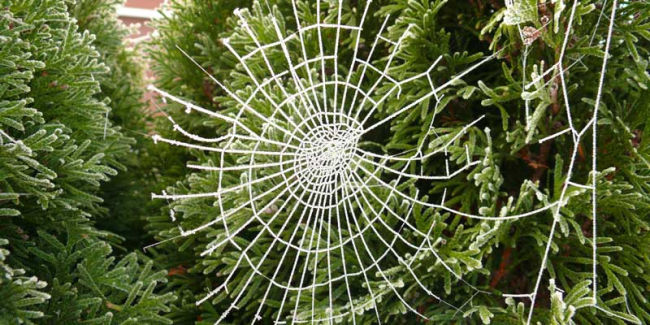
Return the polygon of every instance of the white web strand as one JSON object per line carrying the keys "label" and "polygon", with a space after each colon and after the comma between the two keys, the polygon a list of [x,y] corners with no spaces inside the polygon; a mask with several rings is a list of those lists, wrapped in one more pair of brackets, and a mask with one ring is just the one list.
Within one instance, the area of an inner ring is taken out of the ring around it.
{"label": "white web strand", "polygon": [[593,297],[592,295],[594,305],[597,305],[597,248],[597,171],[597,131],[598,113],[602,96],[602,93],[609,55],[609,51],[612,35],[618,0],[613,0],[610,20],[605,47],[605,53],[602,64],[598,89],[596,100],[594,107],[594,116],[592,120],[592,187],[592,216],[593,220],[592,224],[593,264]]}
{"label": "white web strand", "polygon": [[[438,107],[444,90],[498,55],[489,55],[437,87],[430,76],[443,57],[437,58],[426,71],[401,81],[388,74],[404,40],[411,36],[409,26],[395,42],[383,35],[390,18],[385,18],[364,60],[358,57],[363,26],[369,13],[370,1],[365,6],[358,26],[342,25],[343,1],[329,1],[336,13],[335,23],[322,21],[323,10],[320,0],[316,3],[316,24],[302,26],[296,2],[292,2],[297,31],[284,35],[276,17],[268,17],[278,41],[264,43],[248,23],[245,10],[235,10],[241,28],[254,44],[247,53],[239,54],[227,38],[222,41],[252,83],[252,91],[235,91],[212,75],[183,50],[178,49],[241,108],[234,114],[219,113],[196,105],[153,86],[148,87],[164,99],[185,106],[188,114],[195,112],[231,125],[228,133],[215,138],[206,138],[187,131],[169,117],[174,129],[188,142],[154,135],[153,140],[219,155],[218,165],[187,164],[187,168],[219,175],[216,190],[199,193],[175,194],[153,194],[153,198],[180,201],[202,199],[216,199],[220,214],[202,225],[186,230],[179,226],[180,235],[166,240],[191,236],[222,225],[224,232],[209,242],[200,256],[207,258],[230,242],[240,255],[221,284],[207,293],[197,304],[206,302],[228,288],[236,274],[245,274],[229,307],[217,323],[225,320],[249,292],[251,283],[259,279],[267,281],[252,323],[262,319],[263,309],[275,289],[282,292],[274,323],[331,322],[348,316],[355,325],[357,315],[372,307],[380,324],[378,300],[390,293],[413,313],[424,319],[430,319],[411,304],[387,273],[387,265],[399,266],[426,295],[459,312],[479,293],[485,293],[462,278],[436,249],[439,238],[432,238],[433,222],[422,231],[414,223],[413,210],[417,206],[481,221],[504,221],[532,217],[548,211],[553,215],[553,221],[533,291],[523,295],[503,294],[504,297],[530,298],[529,325],[562,206],[568,203],[567,190],[570,185],[591,190],[593,197],[593,295],[596,308],[596,123],[607,63],[607,54],[603,62],[594,115],[589,125],[580,130],[573,124],[564,74],[575,62],[564,68],[565,53],[578,1],[574,1],[558,62],[528,83],[522,81],[525,90],[549,74],[559,74],[570,127],[538,140],[544,142],[570,133],[573,147],[566,180],[559,199],[534,210],[513,214],[502,212],[497,217],[462,212],[445,205],[446,188],[440,203],[433,203],[400,189],[405,182],[415,180],[437,181],[451,179],[480,166],[482,160],[475,160],[465,144],[465,162],[459,167],[450,159],[448,149],[456,144],[482,120],[482,115],[466,125],[435,150],[425,153],[424,140],[415,148],[396,155],[377,154],[360,147],[361,137],[431,100]],[[415,263],[423,256],[431,256],[442,269],[475,293],[460,306],[455,306],[430,290],[422,280]],[[572,179],[579,143],[591,127],[593,138],[593,178],[591,186],[580,184]],[[431,87],[425,94],[375,121],[377,110],[391,97],[399,97],[404,87],[416,81],[423,81]],[[433,157],[444,160],[446,171],[440,175],[415,173],[408,168]],[[370,300],[360,304],[353,294],[352,280],[359,277]],[[373,56],[381,44],[391,48],[382,68],[373,64]],[[340,42],[347,37],[354,41],[353,58],[340,58]],[[255,228],[255,235],[242,247],[233,239]],[[614,0],[605,50],[608,54],[617,2]],[[442,139],[434,130],[435,112],[425,135],[430,141]],[[300,314],[303,294],[310,295],[309,315]],[[323,35],[334,35],[333,52],[328,54]],[[318,52],[310,54],[306,39],[318,40]],[[339,76],[339,67],[346,59],[351,62],[346,76]],[[341,299],[334,296],[334,286],[341,283],[346,287]],[[224,186],[224,177],[235,175],[241,183]],[[266,245],[263,254],[251,255],[261,245]],[[382,95],[377,92],[383,85],[390,85]],[[272,252],[277,252],[277,260],[268,262]],[[265,76],[254,73],[261,68],[266,69]],[[390,219],[400,224],[398,229],[390,224]],[[334,258],[344,261],[335,268]],[[526,124],[530,109],[526,100]],[[334,70],[328,78],[328,65]],[[522,63],[526,72],[526,54]],[[390,174],[390,183],[382,176]]]}

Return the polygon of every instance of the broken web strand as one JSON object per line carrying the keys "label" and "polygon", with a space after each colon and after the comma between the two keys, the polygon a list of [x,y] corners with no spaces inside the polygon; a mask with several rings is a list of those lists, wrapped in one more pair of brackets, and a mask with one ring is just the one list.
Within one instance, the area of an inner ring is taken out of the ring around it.
{"label": "broken web strand", "polygon": [[[456,76],[451,80],[442,86],[441,86],[437,89],[434,88],[434,91],[433,91],[426,95],[429,97],[433,96],[437,97],[436,91],[435,90],[440,90],[447,86],[451,85],[455,80],[457,80],[475,68],[479,66],[483,63],[492,58],[493,57],[489,57],[483,61],[467,70],[463,73],[457,76]],[[364,129],[364,132],[367,132],[372,129],[378,127],[378,126],[391,120],[391,119],[404,112],[418,104],[422,102],[424,100],[419,100],[416,104],[412,104],[401,109],[387,118],[381,121],[380,122],[369,127]],[[223,87],[223,85],[219,83],[212,77],[211,77],[214,81],[218,83],[227,93],[237,101],[238,101],[243,108],[240,111],[240,113],[246,111],[255,111],[249,106],[250,102],[250,99],[243,103],[241,99],[238,98],[233,94]],[[515,216],[508,216],[512,218],[512,219],[521,218],[533,215],[550,208],[555,208],[555,211],[559,211],[559,207],[557,206],[557,202],[555,203],[550,205],[542,209],[541,209],[527,213]],[[222,149],[216,151],[219,152],[223,155],[227,153],[230,154],[250,154],[250,152],[241,151],[237,152],[236,150],[232,149]],[[373,177],[370,178],[374,181],[376,181],[380,184],[376,185],[384,187],[388,184],[382,183],[381,184],[381,180],[371,172],[370,174],[368,170],[364,170],[365,173]],[[408,197],[412,200],[408,200],[410,201],[412,206],[417,203],[418,204],[426,203],[417,199],[417,193],[415,198]],[[280,47],[281,45],[286,55],[287,50],[285,44],[287,40],[289,37],[282,39],[279,43]],[[348,83],[345,84],[346,87],[344,93],[344,98],[345,96],[345,92],[348,88],[352,88],[356,89],[355,95],[356,97],[360,89],[361,88],[357,86],[356,88],[352,87],[353,86]],[[325,212],[321,210],[320,217],[321,218],[316,219],[315,218],[314,225],[316,225],[318,219],[321,219],[320,228],[318,229],[322,229],[323,223],[322,219]],[[400,193],[402,197],[405,196],[405,195],[395,188],[391,188],[391,196],[394,194],[400,195]],[[427,204],[423,206],[433,207],[437,207],[440,208],[444,210],[444,201],[439,205],[438,205]],[[287,130],[277,125],[273,125],[273,123],[269,122],[269,123],[265,123],[265,126],[272,125],[276,128],[282,130],[280,131],[285,131]],[[478,219],[500,220],[505,220],[501,218],[496,219],[494,218],[482,218],[479,216],[471,216],[471,215],[468,217],[472,217]],[[363,101],[365,102],[365,100],[369,100],[370,93],[374,92],[374,87],[373,90],[369,91],[366,95],[362,96],[364,97]],[[252,219],[252,220],[263,221],[257,213],[255,213]],[[325,60],[325,58],[324,54],[321,54],[320,59],[321,61],[321,69],[324,64]],[[317,26],[316,27],[319,33],[323,24],[320,23],[320,13],[319,15],[319,21]],[[321,82],[321,85],[319,86],[323,87],[324,93],[326,93],[326,84],[325,79],[323,79],[325,81]],[[186,146],[190,147],[189,146],[190,144],[183,143],[179,142],[175,142],[171,144]],[[216,193],[218,194],[210,193],[212,194],[206,196],[211,196],[211,195],[217,197],[220,199],[222,194],[224,193]],[[249,168],[249,178],[248,182],[252,182],[252,174],[251,169],[253,168]],[[357,107],[357,116],[363,109],[363,105],[359,105],[359,107]],[[210,150],[206,148],[211,148],[209,147],[198,147],[194,146],[193,148],[210,151]],[[380,73],[381,78],[385,77],[392,82],[394,82],[384,73]],[[366,187],[365,191],[372,194],[372,189],[366,184],[367,187]],[[249,204],[254,205],[255,201],[256,201],[257,197],[253,197],[250,201]],[[359,180],[363,180],[362,179],[360,175],[354,173],[350,176],[359,178]],[[412,177],[416,175],[411,174],[406,174],[404,175],[400,175],[400,177]],[[357,199],[357,204],[362,205],[364,203],[359,201],[358,202],[359,198],[356,194],[355,197],[354,195],[356,201]],[[308,70],[309,70],[308,66],[309,60],[306,60],[304,65],[303,66]],[[256,152],[253,154],[270,154],[273,152]],[[304,30],[304,28],[299,27],[299,33],[301,37]],[[274,26],[279,33],[279,29],[275,20],[273,20]],[[221,172],[228,171],[228,167],[223,167],[222,165],[221,170]],[[343,103],[344,105],[346,102],[344,99],[342,102],[341,110],[343,113],[344,109]],[[366,64],[362,64],[364,65],[364,69],[369,66],[369,67],[373,68],[373,66],[367,63]],[[234,123],[233,128],[234,131],[239,126],[238,123]],[[260,142],[263,142],[267,139],[259,138],[258,140],[258,144],[259,146]],[[378,266],[377,267],[380,271],[381,269],[378,265],[380,264],[379,263],[375,261],[374,265],[372,266]],[[191,232],[186,232],[182,235],[187,235],[195,233],[197,232],[195,232],[189,231]],[[276,81],[279,79],[274,72],[272,74]],[[451,212],[457,213],[459,211],[454,211],[449,208],[445,209]],[[338,33],[340,26],[341,28],[340,23],[336,25],[337,31]],[[304,91],[300,90],[299,91],[299,96],[300,96],[305,93]],[[349,188],[349,186],[345,186],[344,185],[343,190],[347,191]],[[290,70],[292,71],[295,77],[295,68],[292,67]],[[362,235],[360,238],[364,242],[364,246],[366,245],[365,240]],[[268,122],[267,120],[262,117],[258,116],[255,116],[267,122]],[[327,118],[330,115],[324,114],[323,115],[319,115],[319,117],[323,116]],[[319,45],[321,49],[321,53],[322,53],[322,40],[321,38],[321,42]],[[288,155],[291,153],[286,152],[285,153],[283,148],[283,155]],[[247,261],[251,262],[250,261],[246,254],[244,252],[243,256],[246,256]],[[312,228],[312,238],[315,234],[313,231],[314,228],[315,230],[315,226]],[[313,318],[313,314],[315,314],[315,311],[313,307],[312,310],[312,320]],[[264,48],[260,47],[259,49],[262,53],[264,52]],[[328,281],[328,285],[331,285],[331,276],[329,276],[330,280]],[[233,135],[228,141],[230,141],[236,137],[236,136]],[[316,87],[310,87],[312,91],[315,91],[313,90],[319,85],[315,85]],[[348,218],[347,223],[350,228],[351,224]],[[310,287],[315,288],[316,284],[314,279],[314,284]],[[337,105],[339,101],[337,99],[334,103],[334,105]],[[304,265],[307,265],[309,261],[308,257]],[[250,190],[252,183],[248,183],[249,190]],[[338,82],[334,82],[335,86],[336,84],[337,86],[335,89],[337,89],[338,86]],[[238,118],[234,121],[239,121],[239,116],[242,116],[238,114]],[[368,183],[363,181],[358,183],[363,184]],[[271,190],[266,192],[267,194],[272,193],[272,191]],[[327,251],[329,255],[329,252],[331,247],[328,247]],[[227,237],[231,238],[235,236],[234,235],[230,235]],[[373,296],[372,302],[374,303],[375,302],[375,298]],[[337,74],[334,78],[338,80],[338,75]],[[427,77],[431,83],[430,78],[427,73]],[[392,156],[387,156],[384,158],[392,158]],[[290,58],[288,56],[288,60],[291,65]],[[416,157],[416,158],[420,159],[422,155]],[[350,233],[354,233],[355,232],[350,229]],[[355,243],[353,239],[352,243],[354,247]],[[331,269],[328,269],[328,273],[331,273]],[[339,11],[340,9],[341,4],[339,1]],[[221,218],[221,220],[225,220],[227,218],[223,217],[225,218]],[[354,209],[353,206],[350,206],[350,209]],[[360,264],[361,262],[360,257],[358,257]],[[368,286],[368,289],[371,290],[371,286]],[[383,165],[385,163],[379,163],[379,165]],[[315,254],[317,254],[319,250],[317,249]],[[362,272],[364,276],[366,276],[365,272]],[[350,73],[354,72],[351,68]],[[375,69],[375,71],[380,71],[382,70]],[[375,230],[374,225],[371,229]],[[350,105],[353,106],[351,109],[354,109],[354,105]],[[362,190],[361,194],[364,195],[364,193]],[[306,52],[304,52],[305,58],[306,56]],[[324,101],[324,105],[326,105],[326,101]],[[342,113],[339,117],[343,117]],[[346,203],[346,200],[342,200],[344,201],[343,203]],[[331,225],[331,221],[327,224]],[[205,228],[201,228],[200,230],[207,228],[206,226]],[[251,244],[255,244],[254,240]],[[305,272],[304,271],[303,274],[303,278],[305,274]],[[343,277],[347,280],[347,276]],[[330,299],[330,307],[331,305],[331,297]],[[292,122],[288,119],[287,120],[288,122]],[[276,191],[276,188],[271,189]],[[358,220],[354,219],[355,223]],[[370,225],[374,224],[371,221]],[[394,239],[395,240],[397,239],[397,235]],[[310,216],[313,214],[309,212]],[[358,226],[358,230],[361,231],[359,227]],[[349,205],[351,201],[348,202],[348,205]],[[346,204],[344,204],[344,207],[347,206]],[[319,238],[320,236],[320,230],[319,231]],[[297,83],[297,85],[300,85],[300,83]],[[256,92],[260,90],[256,89]],[[236,131],[232,133],[236,134]],[[302,141],[299,138],[298,141]],[[389,169],[388,172],[392,172]],[[331,189],[331,185],[327,185],[330,187]],[[177,197],[178,200],[181,197]],[[211,223],[212,226],[215,223]],[[311,248],[307,251],[311,251]],[[286,294],[289,291],[285,291]],[[297,300],[297,303],[299,303],[299,300]],[[303,41],[301,44],[304,45]],[[287,193],[285,192],[287,191],[283,192],[281,193]],[[388,281],[386,282],[390,285]],[[300,86],[297,86],[297,88],[300,87]],[[338,91],[338,90],[335,90],[335,92]],[[283,147],[286,149],[286,146]],[[232,170],[236,170],[234,169],[229,169]],[[328,199],[331,200],[331,197]],[[364,198],[367,200],[367,197]],[[311,243],[310,242],[310,247],[311,247]],[[359,32],[360,34],[360,30],[359,28]],[[379,39],[380,35],[378,35]],[[354,65],[354,61],[352,64]],[[324,73],[322,76],[324,77]],[[367,117],[366,115],[366,119],[367,121]],[[251,166],[253,165],[251,162]],[[269,165],[265,165],[263,166],[267,166]],[[322,199],[321,197],[321,201],[322,203]],[[367,281],[367,277],[366,277],[366,281]],[[391,289],[395,289],[394,287]],[[376,311],[376,307],[375,305],[375,309]],[[195,140],[196,142],[196,139],[192,139]],[[361,210],[364,212],[366,211]],[[383,272],[379,272],[382,273],[383,275]],[[320,5],[320,3],[317,4]],[[387,71],[386,68],[385,71]],[[310,74],[307,75],[310,76]],[[360,79],[363,80],[363,78]],[[435,99],[438,100],[438,98]],[[253,115],[255,115],[254,112]],[[259,89],[259,84],[258,87]],[[252,112],[247,112],[250,113]],[[575,152],[574,155],[575,157]],[[331,213],[330,216],[331,218]],[[430,245],[430,240],[429,243]],[[318,242],[317,245],[319,244]],[[341,247],[343,246],[338,246]],[[302,289],[302,284],[301,287]],[[398,296],[399,298],[399,293]]]}

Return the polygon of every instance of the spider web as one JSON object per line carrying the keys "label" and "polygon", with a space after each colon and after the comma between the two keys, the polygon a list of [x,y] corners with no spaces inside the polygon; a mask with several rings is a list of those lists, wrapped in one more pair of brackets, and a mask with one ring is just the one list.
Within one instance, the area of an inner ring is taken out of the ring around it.
{"label": "spider web", "polygon": [[[566,33],[559,61],[523,85],[528,89],[541,82],[548,74],[559,75],[569,123],[568,128],[538,141],[543,142],[561,136],[570,137],[573,147],[566,181],[558,200],[526,213],[486,216],[463,212],[446,205],[446,189],[440,202],[432,202],[408,185],[417,180],[434,182],[448,180],[480,166],[482,162],[466,147],[464,163],[451,159],[448,149],[478,124],[483,115],[472,121],[451,137],[442,137],[435,132],[432,118],[427,137],[412,148],[396,155],[380,154],[364,148],[362,137],[425,103],[433,102],[436,108],[444,96],[443,92],[468,74],[494,58],[496,54],[487,57],[437,86],[432,75],[443,57],[433,60],[428,70],[400,80],[393,72],[394,60],[404,40],[411,36],[409,28],[396,40],[390,40],[386,32],[390,16],[386,17],[364,58],[361,53],[363,27],[370,10],[370,0],[365,6],[358,25],[342,24],[343,1],[329,1],[329,12],[336,12],[335,21],[321,19],[327,7],[318,0],[316,4],[316,23],[302,25],[294,0],[295,31],[288,30],[282,20],[270,15],[265,36],[257,34],[249,24],[244,10],[236,11],[240,26],[255,44],[245,53],[239,53],[227,38],[222,40],[252,83],[251,87],[234,91],[213,76],[183,50],[178,48],[240,107],[235,113],[221,113],[198,106],[154,86],[148,87],[163,98],[185,106],[188,114],[194,112],[228,123],[231,127],[225,136],[205,138],[187,131],[170,118],[173,128],[191,141],[180,141],[156,135],[153,140],[218,155],[218,164],[187,164],[188,168],[218,174],[218,181],[213,192],[182,194],[153,194],[154,198],[172,200],[214,198],[221,214],[209,222],[190,229],[179,227],[180,237],[187,237],[219,226],[224,231],[208,244],[200,256],[209,257],[230,244],[239,251],[239,256],[224,281],[196,303],[201,304],[228,290],[236,276],[240,282],[229,307],[217,323],[223,321],[254,290],[261,290],[254,322],[266,316],[274,318],[275,323],[332,322],[349,316],[355,324],[357,315],[373,309],[379,322],[382,297],[392,294],[407,309],[423,319],[430,319],[407,301],[403,282],[394,275],[396,266],[416,283],[415,290],[460,312],[472,299],[458,305],[436,294],[421,281],[428,266],[420,261],[427,256],[475,294],[485,293],[464,280],[461,272],[439,253],[440,239],[433,236],[436,220],[425,227],[415,224],[414,210],[426,209],[483,221],[503,221],[532,217],[548,211],[554,218],[533,291],[527,294],[502,294],[507,297],[528,299],[531,306],[528,317],[530,323],[562,206],[568,204],[567,188],[576,187],[591,191],[593,203],[593,307],[611,313],[597,305],[596,247],[596,124],[608,56],[604,57],[592,121],[581,127],[573,124],[564,75],[579,59],[565,67],[565,53],[570,33]],[[593,139],[592,184],[580,184],[571,178],[579,144],[590,132]],[[384,115],[376,113],[392,97],[399,97],[404,87],[413,83],[424,83],[430,89],[417,99]],[[438,176],[413,172],[427,159],[442,159],[446,170]],[[605,49],[608,54],[617,3],[613,0]],[[514,12],[507,15],[506,23],[519,26],[529,20]],[[353,57],[340,57],[340,45],[352,41]],[[377,60],[373,55],[381,47],[392,49],[385,60]],[[234,238],[250,230],[255,236],[243,244]],[[566,31],[571,31],[578,1],[574,1]],[[277,310],[272,317],[262,309],[271,299]],[[444,143],[437,149],[427,152],[426,141]],[[531,9],[509,0],[508,10]],[[241,178],[240,184],[224,186],[224,181],[234,177]],[[306,40],[318,40],[318,49],[308,48]],[[358,277],[363,285],[355,288],[351,281]],[[526,105],[526,122],[530,121],[528,99]],[[333,291],[342,282],[345,292]],[[262,247],[265,252],[256,255],[251,252]],[[358,291],[363,291],[370,299],[361,299]],[[279,252],[279,258],[270,259],[271,252]],[[529,42],[522,31],[527,54]],[[525,55],[522,68],[528,69]]]}

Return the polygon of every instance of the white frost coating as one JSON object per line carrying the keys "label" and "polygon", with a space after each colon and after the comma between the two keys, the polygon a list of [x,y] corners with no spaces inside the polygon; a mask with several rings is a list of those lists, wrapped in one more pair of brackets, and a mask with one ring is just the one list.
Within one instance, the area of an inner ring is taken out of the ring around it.
{"label": "white frost coating", "polygon": [[[596,108],[592,122],[579,130],[573,125],[564,77],[565,70],[563,60],[570,32],[566,34],[559,61],[540,76],[559,74],[570,127],[537,141],[542,142],[569,134],[573,147],[566,179],[559,199],[535,210],[509,215],[505,209],[492,217],[458,211],[444,204],[448,194],[446,190],[438,204],[405,190],[404,182],[414,180],[432,181],[447,180],[482,164],[465,146],[465,162],[459,166],[449,159],[448,147],[453,145],[481,120],[483,115],[469,123],[437,150],[426,151],[425,141],[398,155],[378,154],[363,148],[363,136],[372,130],[389,125],[393,119],[404,116],[423,103],[440,103],[444,90],[472,71],[495,57],[489,56],[436,87],[431,75],[443,58],[436,59],[426,71],[398,81],[389,72],[404,40],[411,36],[408,28],[398,40],[390,40],[385,34],[388,16],[363,58],[359,58],[364,21],[369,15],[370,0],[365,7],[358,27],[341,24],[342,2],[338,2],[336,23],[321,21],[321,0],[316,3],[316,24],[302,27],[294,0],[295,33],[284,31],[275,17],[269,19],[269,32],[277,34],[277,40],[263,43],[248,24],[244,11],[236,10],[241,27],[256,46],[247,53],[238,53],[226,39],[223,43],[239,62],[254,87],[249,91],[234,91],[211,75],[183,50],[179,49],[241,108],[234,114],[219,113],[196,105],[153,86],[148,87],[163,99],[183,105],[188,114],[196,112],[231,125],[227,134],[216,138],[205,138],[188,132],[170,118],[174,130],[191,142],[169,139],[156,135],[154,141],[210,152],[221,159],[214,165],[188,164],[188,168],[218,174],[218,181],[211,192],[182,194],[153,194],[154,198],[173,200],[213,198],[221,213],[208,223],[189,229],[179,228],[181,238],[215,227],[223,230],[200,255],[209,256],[229,243],[239,250],[239,257],[224,280],[196,303],[204,303],[228,288],[235,275],[244,273],[243,285],[218,323],[236,309],[254,281],[263,280],[253,303],[259,304],[253,323],[263,318],[263,309],[274,288],[284,293],[272,298],[276,306],[275,323],[333,322],[345,318],[355,323],[358,314],[374,309],[380,324],[378,309],[383,295],[392,295],[410,311],[425,319],[430,319],[409,303],[401,290],[402,280],[387,271],[388,259],[415,280],[416,289],[459,313],[472,299],[457,307],[425,287],[415,266],[423,256],[430,256],[458,281],[478,294],[483,292],[465,281],[435,248],[445,241],[432,237],[433,221],[424,232],[414,223],[413,210],[418,206],[478,220],[515,220],[550,213],[555,217],[548,237],[553,239],[561,208],[568,203],[567,189],[571,186],[594,192],[593,284],[595,308],[596,274],[596,186],[579,184],[571,179],[579,144],[589,129],[596,135]],[[376,114],[387,99],[400,96],[403,86],[415,82],[430,86],[422,96],[376,119]],[[503,294],[503,298],[527,298],[534,307],[551,246],[548,241],[533,290],[527,294]],[[413,168],[426,159],[444,159],[446,170],[440,175],[426,175]],[[377,46],[391,48],[381,67],[372,64]],[[245,246],[235,243],[235,237],[254,228],[254,235]],[[340,45],[354,45],[353,58],[339,58]],[[442,142],[433,128],[434,114],[426,140]],[[515,15],[511,13],[509,24],[528,22],[527,16]],[[242,183],[225,187],[222,180],[235,175]],[[352,293],[360,290],[369,295],[371,300],[363,303]],[[300,303],[311,302],[310,314],[299,314]],[[349,280],[357,276],[364,283],[362,288],[352,288]],[[614,0],[606,51],[609,47],[616,5]],[[306,38],[318,40],[318,49],[307,49]],[[250,251],[265,247],[264,255],[251,258]],[[570,31],[578,2],[574,1],[568,25]],[[346,290],[334,296],[333,288],[343,283]],[[345,76],[339,73],[344,61],[349,63]],[[605,55],[600,83],[602,87],[607,61]],[[272,251],[281,256],[272,261],[266,261]],[[315,306],[318,299],[327,300],[327,307]],[[509,11],[516,7],[514,1],[506,1]],[[376,256],[372,252],[382,252],[371,245],[380,245],[384,252]],[[354,262],[333,264],[333,259]],[[529,325],[534,312],[531,306],[528,319]],[[232,220],[237,214],[247,217]],[[595,102],[600,103],[600,90]],[[259,75],[260,67],[267,75]],[[171,218],[177,220],[172,209]]]}
{"label": "white frost coating", "polygon": [[504,16],[504,23],[510,25],[517,25],[533,21],[537,16],[537,9],[534,4],[532,4],[530,0],[505,0],[506,10]]}

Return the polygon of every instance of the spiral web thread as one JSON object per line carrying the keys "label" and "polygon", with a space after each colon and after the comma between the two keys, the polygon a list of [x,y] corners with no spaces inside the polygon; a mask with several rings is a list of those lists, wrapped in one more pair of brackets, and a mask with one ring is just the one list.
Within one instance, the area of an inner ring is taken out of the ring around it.
{"label": "spiral web thread", "polygon": [[[225,114],[200,107],[154,86],[148,88],[159,94],[163,101],[173,101],[186,107],[186,113],[196,112],[232,124],[228,134],[215,138],[204,138],[186,131],[170,117],[173,128],[192,142],[179,141],[156,135],[153,141],[219,154],[219,166],[188,164],[188,168],[217,173],[219,181],[214,192],[187,194],[153,194],[154,198],[172,200],[215,198],[222,214],[209,222],[188,230],[179,227],[180,235],[171,239],[190,236],[215,226],[223,227],[225,234],[210,243],[200,255],[208,256],[229,243],[241,252],[233,270],[222,283],[196,303],[201,304],[223,291],[228,291],[228,285],[238,269],[249,267],[252,271],[218,323],[237,307],[254,278],[264,278],[268,283],[261,298],[254,322],[262,318],[262,309],[273,287],[284,291],[274,323],[285,323],[284,316],[291,318],[293,323],[334,321],[347,316],[356,324],[356,315],[374,308],[379,324],[379,301],[384,293],[375,293],[369,279],[374,273],[407,309],[424,319],[430,319],[409,304],[382,264],[390,257],[403,266],[425,294],[459,312],[472,300],[456,307],[425,287],[412,266],[421,255],[428,254],[457,280],[478,293],[483,292],[468,283],[440,256],[435,248],[442,241],[431,237],[434,222],[425,233],[412,223],[413,209],[417,206],[480,220],[502,221],[533,217],[547,210],[554,216],[549,238],[554,238],[560,209],[568,203],[567,189],[571,186],[591,190],[593,205],[593,307],[616,316],[596,304],[596,229],[596,123],[607,64],[607,54],[603,60],[598,94],[592,120],[581,128],[573,124],[564,76],[565,71],[579,62],[580,58],[565,68],[564,57],[570,33],[566,33],[559,61],[529,82],[523,81],[526,90],[550,74],[559,75],[570,127],[538,141],[543,142],[561,136],[571,136],[573,147],[567,177],[559,199],[538,209],[518,214],[501,213],[497,216],[485,216],[462,212],[445,205],[446,189],[439,203],[428,202],[415,193],[405,193],[399,186],[407,180],[447,180],[482,163],[466,148],[466,161],[461,167],[452,162],[447,149],[484,117],[477,118],[448,140],[444,138],[443,148],[424,154],[424,140],[413,149],[397,155],[383,155],[362,149],[359,140],[364,135],[427,101],[440,102],[442,91],[496,56],[490,55],[437,87],[430,76],[441,60],[441,56],[424,72],[399,81],[390,75],[391,65],[402,43],[410,34],[408,28],[398,40],[390,40],[384,34],[389,17],[384,22],[374,40],[367,58],[359,58],[360,35],[369,12],[370,0],[366,4],[358,26],[341,24],[343,2],[338,0],[337,23],[321,22],[321,1],[317,2],[316,25],[301,26],[296,3],[292,1],[298,31],[284,35],[276,17],[270,19],[278,41],[262,44],[240,11],[236,11],[242,27],[255,43],[255,48],[244,54],[238,53],[225,38],[222,43],[232,52],[256,87],[244,99],[205,70],[180,48],[178,49],[241,107],[236,114]],[[372,120],[373,113],[391,96],[399,97],[405,84],[424,81],[431,87],[427,93],[379,120]],[[573,182],[572,173],[580,142],[591,129],[593,140],[593,178],[590,185]],[[533,291],[527,294],[503,294],[503,297],[527,299],[531,306],[528,317],[530,323],[552,242],[548,240]],[[432,157],[445,160],[446,171],[441,175],[414,174],[409,167]],[[347,36],[355,43],[354,54],[346,77],[339,74],[339,43]],[[371,300],[364,303],[354,299],[349,279],[353,277],[362,277]],[[251,260],[249,253],[263,236],[270,236],[273,242],[261,258]],[[347,309],[335,310],[333,287],[338,282],[344,282]],[[382,43],[392,48],[384,66],[373,65],[373,52]],[[244,248],[232,239],[254,226],[262,227]],[[280,49],[288,69],[279,72],[266,53]],[[384,249],[383,255],[375,256],[364,238],[373,233]],[[331,256],[346,261],[346,250],[351,248],[357,272],[344,262],[332,269]],[[226,208],[227,195],[248,192],[248,201]],[[315,303],[317,290],[325,288],[329,309],[317,310]],[[324,53],[323,33],[334,31],[334,53]],[[320,54],[307,54],[305,37],[318,37]],[[261,267],[273,249],[281,251],[281,259],[270,269]],[[298,313],[301,297],[311,294],[311,313],[306,315]],[[613,0],[605,49],[608,54],[617,3]],[[239,185],[224,187],[222,181],[226,175],[246,175]],[[268,75],[262,78],[253,73],[250,61],[256,58]],[[401,235],[405,229],[417,235],[420,242],[413,243]],[[271,104],[272,114],[266,115],[256,108],[261,103]],[[250,210],[245,221],[231,222],[228,218]],[[233,165],[227,157],[246,157],[247,163]],[[574,1],[567,29],[571,30],[578,1]],[[327,274],[318,274],[317,267],[325,257]],[[442,140],[433,130],[434,115],[427,138]],[[397,211],[398,201],[407,205],[405,216]],[[402,224],[398,229],[385,222],[388,217]],[[261,132],[255,132],[250,126],[250,120],[261,126]],[[378,93],[379,85],[391,85],[385,94]],[[379,176],[385,173],[392,176],[393,181],[387,182]],[[282,92],[281,98],[272,95],[273,86]],[[392,239],[384,240],[380,231],[391,233]],[[290,292],[297,294],[294,304],[287,299]],[[299,60],[291,56],[292,50],[301,53]],[[295,255],[294,259],[284,260],[291,250]],[[529,105],[526,100],[526,117],[528,122]],[[279,234],[291,233],[289,239]],[[399,162],[404,167],[392,168]],[[241,146],[242,141],[252,146]]]}

